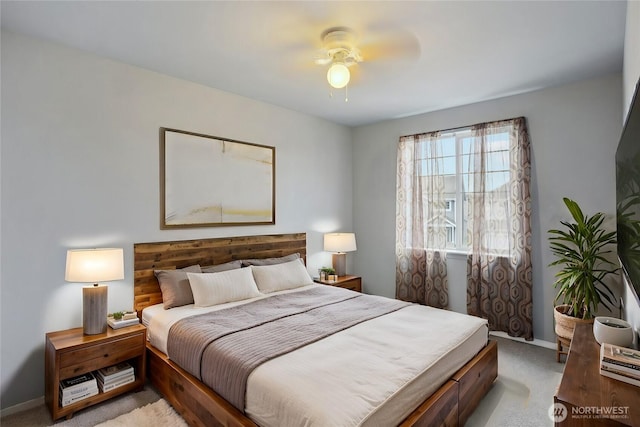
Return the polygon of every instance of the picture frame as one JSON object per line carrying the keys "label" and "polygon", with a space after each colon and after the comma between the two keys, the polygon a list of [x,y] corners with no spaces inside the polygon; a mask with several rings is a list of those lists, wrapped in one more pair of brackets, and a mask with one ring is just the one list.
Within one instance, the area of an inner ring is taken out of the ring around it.
{"label": "picture frame", "polygon": [[160,132],[160,159],[161,229],[250,225],[266,225],[275,224],[275,147],[169,128],[161,127]]}

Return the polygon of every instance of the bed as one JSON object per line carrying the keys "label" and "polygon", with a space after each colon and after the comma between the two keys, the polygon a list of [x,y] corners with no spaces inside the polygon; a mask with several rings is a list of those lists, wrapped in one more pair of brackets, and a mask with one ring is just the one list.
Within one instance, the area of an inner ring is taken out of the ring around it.
{"label": "bed", "polygon": [[[323,407],[339,408],[342,403],[349,402],[350,393],[360,396],[360,392],[366,393],[371,388],[361,379],[349,380],[345,390],[336,384],[357,368],[346,365],[338,369],[347,360],[362,360],[375,365],[368,357],[377,357],[370,350],[368,355],[351,354],[359,346],[349,345],[375,335],[397,340],[391,347],[400,353],[404,352],[418,358],[421,354],[403,349],[403,335],[394,333],[398,326],[380,322],[402,322],[422,315],[422,311],[431,310],[437,316],[467,316],[421,306],[412,305],[365,321],[292,352],[270,360],[255,369],[247,381],[246,406],[240,410],[224,398],[166,356],[166,344],[161,333],[149,332],[151,341],[147,344],[148,360],[148,378],[191,426],[242,426],[273,425],[273,419],[283,421],[282,415],[259,412],[279,405],[292,408],[291,425],[301,424],[294,411],[313,413],[314,409],[321,416],[343,410],[323,411]],[[416,380],[408,381],[403,393],[389,393],[380,398],[386,402],[369,417],[352,425],[463,425],[480,400],[490,388],[497,375],[497,347],[495,342],[487,340],[485,329],[473,326],[465,339],[466,350],[457,350],[437,359],[445,365],[440,372],[446,378],[430,378],[420,367],[416,367]],[[162,294],[154,273],[158,269],[169,270],[199,264],[204,266],[224,264],[236,260],[274,258],[299,253],[302,260],[306,260],[306,235],[301,233],[134,244],[134,305],[140,316],[146,307],[144,323],[160,322],[160,318],[169,316],[171,322],[177,322],[181,311],[188,311],[188,307],[166,310],[157,307],[162,303]],[[311,284],[300,288],[271,294],[269,298],[290,292],[296,298],[303,294],[326,293],[329,287]],[[306,375],[305,366],[311,366],[308,371],[319,371],[326,380],[323,388],[318,386],[321,394],[295,393],[296,388],[306,390],[323,382]],[[286,405],[279,403],[277,390],[293,387],[292,398],[284,396]],[[340,294],[336,297],[357,301],[364,300],[366,296],[353,296],[350,290],[348,294]],[[340,423],[338,418],[329,417],[315,423],[321,425]],[[342,406],[358,408],[364,399],[360,398]],[[465,352],[472,353],[463,360],[453,361]],[[440,330],[451,320],[443,318]],[[291,372],[298,372],[288,380],[285,376]],[[437,347],[436,342],[422,347]],[[258,396],[267,396],[276,400],[262,399]],[[230,305],[243,305],[245,300]]]}

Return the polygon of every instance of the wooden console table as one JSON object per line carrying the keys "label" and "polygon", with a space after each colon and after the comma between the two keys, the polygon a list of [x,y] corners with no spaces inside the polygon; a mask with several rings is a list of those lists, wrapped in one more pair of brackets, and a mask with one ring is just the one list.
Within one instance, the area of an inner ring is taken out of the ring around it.
{"label": "wooden console table", "polygon": [[556,415],[561,415],[562,405],[566,406],[567,414],[563,421],[556,420],[555,426],[572,427],[603,426],[640,426],[640,387],[629,384],[600,375],[599,370],[600,346],[594,339],[592,325],[588,324],[578,324],[575,329],[561,382],[554,397]]}

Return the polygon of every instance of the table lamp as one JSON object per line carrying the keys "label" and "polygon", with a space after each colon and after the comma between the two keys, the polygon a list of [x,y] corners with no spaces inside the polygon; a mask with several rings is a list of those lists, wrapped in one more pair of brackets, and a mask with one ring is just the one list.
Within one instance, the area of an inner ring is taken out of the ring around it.
{"label": "table lamp", "polygon": [[97,282],[120,280],[124,279],[123,248],[102,248],[100,249],[80,249],[67,251],[65,280],[69,282],[93,283],[93,285],[83,287],[83,331],[85,335],[92,335],[105,333],[107,328],[108,292],[107,285],[101,285]]}
{"label": "table lamp", "polygon": [[346,252],[355,251],[356,249],[356,241],[354,233],[328,233],[324,235],[324,251],[335,252],[332,256],[332,263],[337,275],[342,276],[346,275]]}

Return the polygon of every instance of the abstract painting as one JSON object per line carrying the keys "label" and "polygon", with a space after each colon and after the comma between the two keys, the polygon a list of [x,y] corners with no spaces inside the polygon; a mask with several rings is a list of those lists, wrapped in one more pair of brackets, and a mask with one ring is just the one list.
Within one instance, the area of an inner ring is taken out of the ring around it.
{"label": "abstract painting", "polygon": [[275,147],[273,147],[167,128],[160,128],[161,178],[161,229],[197,227],[275,224]]}

